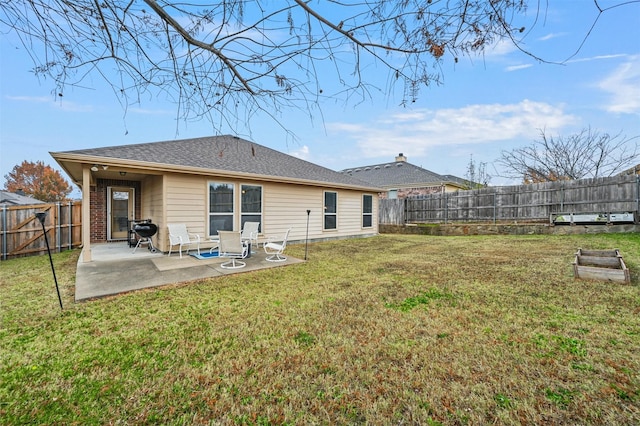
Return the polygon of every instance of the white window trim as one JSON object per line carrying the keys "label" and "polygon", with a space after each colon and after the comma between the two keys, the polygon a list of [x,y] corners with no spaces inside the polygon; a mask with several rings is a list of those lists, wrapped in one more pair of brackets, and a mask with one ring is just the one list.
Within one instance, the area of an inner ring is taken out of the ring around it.
{"label": "white window trim", "polygon": [[[242,219],[243,215],[249,215],[253,216],[260,215],[260,229],[262,229],[264,225],[263,223],[264,211],[263,213],[264,207],[264,186],[257,184],[242,183],[239,184],[240,190],[240,194],[239,201],[240,199],[239,218],[240,226],[242,226]],[[243,186],[249,186],[260,187],[260,213],[242,213],[242,190]]]}
{"label": "white window trim", "polygon": [[[333,232],[337,231],[339,227],[338,220],[338,210],[339,212],[338,203],[338,191],[328,191],[324,190],[323,193],[323,221],[322,223],[323,227],[323,231]],[[325,211],[326,205],[325,206],[326,198],[326,193],[331,193],[335,194],[336,209],[335,213],[328,213]],[[327,215],[331,215],[335,216],[335,228],[325,228],[325,220]]]}
{"label": "white window trim", "polygon": [[[211,227],[211,216],[227,216],[231,213],[233,226],[235,230],[236,217],[238,200],[237,202],[237,185],[233,182],[211,180],[207,182],[207,221],[206,225],[207,229],[207,234],[213,237]],[[213,213],[210,211],[211,201],[211,195],[210,191],[211,187],[211,184],[223,184],[231,186],[233,189],[233,203],[232,212],[220,213]]]}
{"label": "white window trim", "polygon": [[[362,211],[361,225],[362,229],[369,229],[373,228],[373,218],[374,220],[373,213],[373,195],[369,194],[362,194],[362,206],[361,213]],[[369,213],[365,213],[364,210],[364,206],[365,202],[364,201],[365,197],[370,197],[371,201],[371,212]],[[371,225],[369,226],[364,226],[364,217],[366,216],[370,216],[371,218]]]}

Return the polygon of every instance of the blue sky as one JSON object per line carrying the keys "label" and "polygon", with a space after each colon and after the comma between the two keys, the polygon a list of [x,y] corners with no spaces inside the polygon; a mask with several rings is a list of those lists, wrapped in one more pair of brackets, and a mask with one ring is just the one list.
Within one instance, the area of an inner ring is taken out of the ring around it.
{"label": "blue sky", "polygon": [[[495,175],[494,164],[501,151],[529,145],[538,137],[541,128],[552,136],[573,134],[586,127],[613,134],[621,133],[629,137],[640,135],[640,2],[613,9],[602,15],[581,49],[575,54],[598,14],[590,0],[551,0],[542,19],[534,30],[527,33],[524,47],[550,63],[541,63],[519,51],[506,42],[496,45],[481,57],[461,58],[457,64],[448,56],[442,64],[443,84],[422,89],[417,101],[408,107],[399,106],[401,93],[393,93],[388,97],[377,95],[355,106],[329,100],[322,105],[322,114],[291,110],[278,117],[281,124],[296,135],[295,140],[287,136],[279,126],[263,117],[257,117],[248,129],[238,129],[238,134],[259,143],[335,170],[391,161],[401,151],[409,162],[440,174],[451,174],[464,177],[470,158],[486,163],[489,174]],[[4,187],[4,175],[23,160],[44,162],[58,168],[48,152],[206,136],[213,134],[211,124],[204,121],[188,122],[176,121],[175,105],[149,97],[125,112],[109,88],[96,75],[84,81],[85,88],[69,88],[62,99],[55,96],[53,81],[33,77],[29,55],[7,35],[0,35],[0,187]],[[494,175],[491,185],[514,183]],[[619,1],[600,0],[604,7]]]}

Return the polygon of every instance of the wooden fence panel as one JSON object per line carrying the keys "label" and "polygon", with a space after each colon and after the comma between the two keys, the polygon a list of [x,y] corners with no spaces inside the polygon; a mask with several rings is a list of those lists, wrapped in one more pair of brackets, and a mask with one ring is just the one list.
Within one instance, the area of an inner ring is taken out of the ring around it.
{"label": "wooden fence panel", "polygon": [[18,206],[1,206],[0,211],[0,232],[1,260],[12,258],[46,253],[47,247],[43,232],[43,226],[34,214],[41,212],[46,213],[44,225],[50,249],[55,252],[81,246],[81,218],[82,206],[80,202],[71,202],[69,203],[41,204]]}
{"label": "wooden fence panel", "polygon": [[394,199],[388,200],[380,200],[379,209],[379,223],[401,225],[405,223],[405,217],[404,204],[403,200],[399,199]]}
{"label": "wooden fence panel", "polygon": [[[640,175],[625,175],[612,177],[550,182],[512,186],[490,187],[469,191],[460,191],[453,193],[440,193],[404,199],[405,223],[473,221],[538,221],[549,220],[554,213],[614,213],[633,212],[637,214],[640,210]],[[394,200],[380,200],[380,224],[391,223],[386,215],[387,204]]]}

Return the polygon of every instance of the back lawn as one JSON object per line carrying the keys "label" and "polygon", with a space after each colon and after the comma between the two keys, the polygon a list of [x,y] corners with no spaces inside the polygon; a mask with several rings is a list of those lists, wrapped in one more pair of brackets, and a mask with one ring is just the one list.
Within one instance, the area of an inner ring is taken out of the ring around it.
{"label": "back lawn", "polygon": [[[640,235],[630,234],[572,236],[493,236],[439,237],[387,235],[372,238],[310,244],[307,263],[151,289],[74,305],[73,286],[78,250],[53,255],[65,307],[61,313],[47,255],[0,262],[0,424],[360,424],[478,425],[483,424],[640,424]],[[574,280],[571,264],[576,249],[619,249],[632,273],[632,284]],[[303,259],[305,245],[291,245],[285,253]]]}

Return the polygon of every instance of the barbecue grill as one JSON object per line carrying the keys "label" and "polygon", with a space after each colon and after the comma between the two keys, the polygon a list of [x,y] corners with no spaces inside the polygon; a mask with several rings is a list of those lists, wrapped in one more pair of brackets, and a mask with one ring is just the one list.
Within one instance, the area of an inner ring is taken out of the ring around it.
{"label": "barbecue grill", "polygon": [[156,248],[153,245],[151,237],[152,237],[156,234],[158,229],[157,225],[152,223],[151,219],[147,219],[139,222],[134,222],[133,229],[138,237],[138,241],[133,251],[134,254],[136,250],[140,245],[147,244],[147,248],[153,253],[157,252]]}

